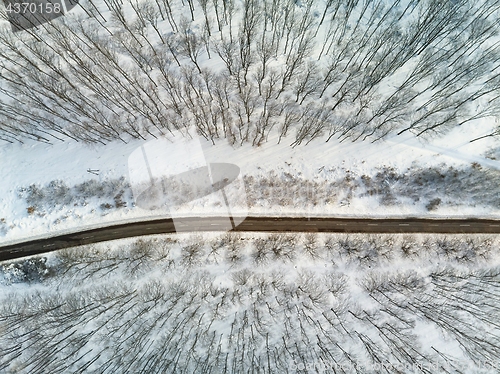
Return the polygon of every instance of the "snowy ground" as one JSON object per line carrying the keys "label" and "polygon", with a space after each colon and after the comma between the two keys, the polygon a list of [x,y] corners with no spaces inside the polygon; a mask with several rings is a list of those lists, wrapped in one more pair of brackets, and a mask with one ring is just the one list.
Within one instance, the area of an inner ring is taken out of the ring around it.
{"label": "snowy ground", "polygon": [[[350,194],[339,190],[348,187],[331,184],[329,189],[339,196],[326,203],[322,199],[316,206],[309,200],[318,190],[320,185],[349,178],[360,180],[360,176],[372,176],[390,169],[403,175],[411,168],[425,169],[433,167],[445,170],[451,166],[457,169],[475,167],[492,174],[491,182],[495,182],[500,163],[496,158],[500,148],[500,141],[490,137],[472,143],[468,141],[490,132],[494,124],[484,120],[465,125],[441,137],[421,139],[408,134],[390,137],[377,143],[345,141],[341,143],[333,139],[327,143],[320,139],[294,148],[289,146],[290,140],[286,138],[279,144],[271,136],[268,142],[257,148],[246,145],[234,148],[222,140],[214,146],[203,144],[207,162],[230,162],[239,166],[244,177],[276,179],[285,182],[279,193],[287,195],[290,199],[259,197],[260,185],[247,185],[247,195],[253,202],[249,207],[249,214],[262,215],[375,216],[379,217],[396,216],[448,217],[467,216],[498,218],[500,206],[468,200],[466,195],[460,198],[441,196],[442,203],[431,210],[425,209],[429,198],[423,195],[419,202],[402,196],[396,203],[382,204],[379,196],[371,196],[361,191]],[[104,204],[113,205],[113,196],[78,198],[65,205],[52,200],[52,206],[42,206],[29,213],[29,204],[19,191],[33,184],[43,187],[56,180],[63,181],[69,188],[93,179],[103,183],[125,177],[124,185],[129,179],[128,156],[144,142],[112,143],[105,146],[90,146],[79,143],[55,141],[52,145],[33,142],[24,144],[1,144],[0,149],[0,172],[2,176],[0,187],[0,241],[5,242],[70,230],[76,230],[112,222],[140,220],[149,217],[169,216],[169,209],[144,210],[134,206],[129,190],[125,194],[126,207],[105,209]],[[217,207],[209,206],[191,206],[185,213],[193,215],[217,213]],[[388,178],[387,182],[388,190],[401,191]],[[179,162],[173,153],[165,162],[172,163]],[[497,195],[494,187],[488,186],[488,194]],[[299,205],[293,196],[301,193],[305,196],[295,198],[301,199]],[[89,173],[87,169],[98,170],[98,175]],[[286,186],[287,175],[293,182]],[[448,194],[446,187],[441,186],[444,195]],[[476,195],[483,186],[476,185]],[[312,189],[298,191],[302,187]]]}
{"label": "snowy ground", "polygon": [[130,239],[59,251],[48,255],[47,262],[34,263],[37,257],[0,266],[0,372],[36,372],[42,364],[44,372],[69,372],[110,373],[120,372],[241,373],[252,370],[265,373],[299,373],[332,372],[355,373],[498,373],[500,352],[500,333],[496,317],[500,308],[500,262],[498,237],[482,235],[444,235],[244,234],[195,234],[162,235],[138,240]]}

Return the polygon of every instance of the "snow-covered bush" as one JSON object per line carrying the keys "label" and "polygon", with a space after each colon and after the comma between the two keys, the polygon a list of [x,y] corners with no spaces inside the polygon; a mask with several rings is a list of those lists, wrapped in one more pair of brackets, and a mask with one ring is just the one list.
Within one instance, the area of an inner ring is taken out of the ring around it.
{"label": "snow-covered bush", "polygon": [[124,177],[101,181],[93,179],[68,187],[63,181],[57,180],[51,182],[44,186],[40,186],[33,184],[26,188],[19,189],[19,195],[25,200],[27,205],[32,208],[33,212],[41,209],[48,210],[60,208],[64,206],[85,205],[91,200],[104,201],[100,204],[101,209],[120,208],[127,206],[127,201],[131,200],[132,194],[131,189],[129,184]]}
{"label": "snow-covered bush", "polygon": [[41,282],[54,273],[54,269],[47,267],[46,263],[47,259],[44,257],[34,257],[32,258],[25,259],[18,261],[5,263],[0,265],[0,274],[6,284],[17,283],[36,283]]}

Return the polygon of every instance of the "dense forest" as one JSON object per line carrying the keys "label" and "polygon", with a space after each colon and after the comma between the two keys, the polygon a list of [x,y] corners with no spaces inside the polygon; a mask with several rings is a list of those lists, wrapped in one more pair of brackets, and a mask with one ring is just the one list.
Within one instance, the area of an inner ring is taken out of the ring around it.
{"label": "dense forest", "polygon": [[55,252],[51,259],[36,257],[0,266],[0,372],[5,373],[306,373],[464,373],[499,373],[500,341],[498,320],[500,291],[500,273],[497,238],[491,236],[477,235],[337,235],[299,234],[295,233],[262,235],[226,233],[219,236],[167,236],[69,249]]}
{"label": "dense forest", "polygon": [[322,0],[83,0],[65,15],[35,27],[15,32],[16,26],[3,21],[0,30],[0,139],[9,143],[30,138],[48,142],[58,138],[94,143],[105,143],[117,139],[127,142],[131,138],[151,138],[195,125],[200,135],[213,142],[224,137],[232,144],[250,143],[256,146],[266,141],[271,132],[295,146],[320,137],[327,141],[333,138],[374,141],[387,135],[411,131],[418,135],[441,133],[451,128],[480,118],[497,116],[500,107],[499,30],[500,1],[438,0]]}

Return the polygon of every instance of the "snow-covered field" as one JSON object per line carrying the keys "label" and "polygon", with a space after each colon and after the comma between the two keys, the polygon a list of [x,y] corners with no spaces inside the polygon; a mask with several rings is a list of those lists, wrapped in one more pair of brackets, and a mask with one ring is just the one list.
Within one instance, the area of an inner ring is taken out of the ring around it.
{"label": "snow-covered field", "polygon": [[207,233],[169,235],[117,241],[59,251],[49,255],[46,262],[34,258],[0,266],[0,369],[1,373],[56,372],[114,373],[118,372],[177,373],[313,373],[320,372],[363,373],[497,373],[500,367],[500,331],[497,318],[500,308],[500,243],[497,236],[473,235],[436,235],[256,234]]}
{"label": "snow-covered field", "polygon": [[[373,143],[315,139],[312,143],[291,148],[287,137],[279,145],[274,137],[259,147],[248,145],[234,147],[221,140],[215,145],[203,144],[207,162],[230,162],[239,166],[245,179],[250,215],[375,216],[379,217],[396,216],[448,217],[465,216],[497,218],[500,212],[500,204],[491,200],[500,193],[500,188],[495,184],[499,177],[500,162],[494,159],[500,148],[500,141],[490,137],[469,144],[469,140],[490,132],[494,125],[484,120],[467,124],[442,137],[422,140],[409,134],[395,136]],[[1,144],[0,149],[0,228],[1,242],[23,239],[33,236],[50,235],[58,232],[117,222],[169,216],[168,208],[149,211],[135,206],[128,184],[129,178],[128,157],[145,141],[114,142],[105,146],[55,141],[51,145],[34,142],[23,144]],[[466,190],[454,191],[448,179],[428,181],[418,200],[409,198],[402,185],[405,180],[396,181],[389,171],[403,177],[432,168],[445,172],[450,167],[475,171],[482,174],[476,182],[471,178]],[[52,181],[60,181],[72,191],[40,199],[41,203],[30,212],[25,189],[34,184],[40,188],[45,187],[46,194],[57,189],[48,187]],[[110,192],[100,194],[94,191],[77,192],[78,187],[93,180],[109,187]],[[218,214],[217,206],[190,206],[185,215]],[[366,177],[377,178],[376,192],[367,193],[368,183]],[[116,196],[123,188],[126,192],[119,198],[127,205],[116,208]],[[436,195],[442,201],[431,209],[425,208]],[[391,190],[397,199],[387,202],[382,198]],[[179,162],[174,153],[161,162],[170,163]],[[429,188],[437,190],[431,195],[425,195]],[[96,169],[98,175],[89,173]]]}

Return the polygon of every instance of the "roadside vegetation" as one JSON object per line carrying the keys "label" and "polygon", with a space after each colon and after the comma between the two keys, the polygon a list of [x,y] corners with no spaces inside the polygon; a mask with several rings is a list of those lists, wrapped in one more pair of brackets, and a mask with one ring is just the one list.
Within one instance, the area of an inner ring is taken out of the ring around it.
{"label": "roadside vegetation", "polygon": [[61,209],[64,207],[70,207],[75,210],[78,207],[85,207],[90,203],[94,203],[104,211],[113,208],[125,208],[132,198],[132,192],[129,184],[123,177],[118,179],[99,180],[91,179],[79,184],[74,185],[70,187],[62,180],[55,180],[44,186],[34,184],[18,189],[18,197],[26,202],[28,214],[34,214],[43,215],[48,212]]}
{"label": "roadside vegetation", "polygon": [[482,167],[475,162],[469,166],[454,167],[443,164],[425,168],[415,163],[402,171],[389,166],[377,167],[371,175],[358,173],[344,168],[323,166],[317,172],[317,176],[311,179],[301,176],[299,172],[290,168],[285,168],[279,171],[262,172],[258,175],[249,175],[244,177],[249,207],[258,206],[267,207],[288,206],[301,207],[305,210],[314,207],[325,207],[342,204],[347,205],[358,199],[373,196],[381,207],[394,206],[423,206],[428,212],[443,207],[463,207],[480,205],[492,209],[500,208],[499,188],[500,184],[500,171]]}
{"label": "roadside vegetation", "polygon": [[245,234],[226,233],[162,236],[75,248],[56,252],[46,257],[0,264],[0,371],[7,373],[59,372],[90,373],[142,372],[147,373],[245,373],[253,370],[265,373],[327,372],[350,373],[386,372],[459,373],[497,373],[500,354],[500,332],[496,317],[500,312],[500,244],[494,235],[437,235]]}
{"label": "roadside vegetation", "polygon": [[[319,206],[324,207],[325,212],[338,206],[349,205],[357,200],[373,197],[381,207],[394,206],[419,206],[426,211],[437,211],[443,207],[462,207],[483,206],[489,209],[500,209],[500,173],[496,170],[484,168],[477,164],[461,168],[442,165],[431,167],[421,167],[417,163],[405,170],[397,170],[388,166],[379,167],[372,175],[360,174],[338,167],[321,167],[316,177],[308,179],[291,167],[268,171],[261,171],[255,175],[245,175],[244,180],[247,198],[246,202],[251,209],[268,208],[297,208],[304,214]],[[27,214],[41,216],[61,211],[61,221],[69,210],[77,214],[89,205],[95,206],[94,213],[102,215],[116,209],[135,209],[132,191],[129,184],[124,178],[109,180],[90,180],[70,187],[60,180],[53,181],[44,186],[33,184],[18,190],[18,195],[25,205]],[[9,231],[8,222],[0,220],[0,233]],[[175,190],[179,186],[170,185]]]}

